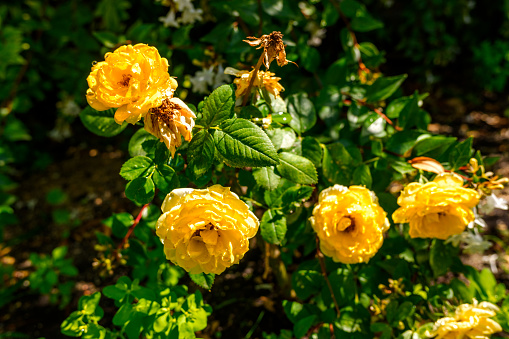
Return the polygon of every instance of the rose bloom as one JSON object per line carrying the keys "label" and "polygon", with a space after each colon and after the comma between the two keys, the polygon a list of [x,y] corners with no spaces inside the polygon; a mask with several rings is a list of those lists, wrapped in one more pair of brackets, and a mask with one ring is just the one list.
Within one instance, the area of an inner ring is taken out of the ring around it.
{"label": "rose bloom", "polygon": [[194,120],[196,116],[182,100],[170,97],[163,100],[161,106],[151,109],[144,119],[144,126],[145,130],[157,137],[164,143],[170,151],[173,158],[177,148],[182,144],[181,136],[183,136],[186,141],[190,141],[192,138],[192,130],[195,123]]}
{"label": "rose bloom", "polygon": [[454,339],[458,338],[471,339],[486,339],[490,338],[492,334],[502,331],[501,326],[495,321],[489,318],[496,316],[500,309],[496,306],[488,302],[483,302],[479,303],[474,299],[473,304],[462,304],[456,309],[454,317],[447,317],[439,319],[435,324],[432,331],[425,334],[430,338],[434,337],[437,339]]}
{"label": "rose bloom", "polygon": [[320,194],[318,203],[313,210],[313,214],[310,218],[311,225],[317,234],[320,241],[320,249],[327,256],[331,257],[334,261],[349,264],[367,262],[377,253],[383,242],[383,233],[390,227],[384,210],[378,205],[376,196],[365,187],[355,186],[346,187],[338,185],[324,189]]}
{"label": "rose bloom", "polygon": [[475,190],[462,187],[463,183],[462,178],[453,173],[444,173],[439,175],[431,182],[425,184],[415,183],[408,184],[398,199],[398,203],[401,207],[395,211],[392,217],[395,223],[409,223],[410,228],[409,233],[412,238],[430,238],[447,239],[449,236],[462,233],[467,225],[476,218],[472,210],[479,202],[479,195]]}
{"label": "rose bloom", "polygon": [[167,259],[180,266],[191,274],[204,273],[220,274],[227,268],[240,261],[249,248],[249,239],[255,236],[258,230],[259,222],[257,218],[243,201],[227,187],[219,185],[214,185],[205,189],[174,189],[165,199],[162,206],[162,214],[157,223],[156,233],[164,244],[164,250]]}
{"label": "rose bloom", "polygon": [[88,103],[96,110],[101,111],[113,108],[118,108],[115,114],[115,121],[120,124],[126,121],[133,124],[140,120],[142,116],[146,114],[150,108],[157,107],[161,105],[168,88],[175,90],[177,86],[177,81],[169,76],[167,59],[161,58],[156,48],[143,44],[138,44],[134,46],[130,45],[121,46],[113,52],[105,53],[105,60],[94,65],[90,74],[87,78],[89,88],[86,95]]}
{"label": "rose bloom", "polygon": [[[268,92],[273,94],[277,98],[280,94],[284,90],[283,86],[278,82],[281,78],[273,76],[276,74],[268,71],[261,71],[259,70],[253,82],[252,88],[265,88]],[[251,72],[238,70],[231,67],[227,67],[224,72],[225,74],[232,75],[238,77],[234,81],[237,87],[235,94],[237,98],[240,98],[247,94],[247,92],[249,85],[250,79],[254,71],[253,69]]]}

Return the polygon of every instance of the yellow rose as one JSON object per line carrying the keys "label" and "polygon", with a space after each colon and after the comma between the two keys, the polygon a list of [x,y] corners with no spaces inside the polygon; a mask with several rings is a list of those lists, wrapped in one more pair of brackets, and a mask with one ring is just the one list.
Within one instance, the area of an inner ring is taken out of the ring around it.
{"label": "yellow rose", "polygon": [[144,123],[145,130],[157,137],[164,143],[170,151],[173,158],[177,148],[182,144],[181,137],[182,135],[186,141],[190,141],[192,138],[192,134],[191,134],[194,124],[195,115],[183,101],[177,98],[165,98],[161,106],[151,109],[149,113],[145,116]]}
{"label": "yellow rose", "polygon": [[389,226],[385,211],[378,205],[376,196],[365,187],[357,186],[346,187],[338,185],[323,190],[320,194],[318,204],[314,207],[312,216],[310,220],[312,226],[319,238],[321,251],[335,261],[349,264],[366,262],[377,253],[383,242],[383,232],[387,230]]}
{"label": "yellow rose", "polygon": [[94,65],[90,74],[87,78],[89,88],[86,94],[88,103],[96,110],[101,111],[113,108],[118,108],[115,114],[115,121],[120,124],[126,121],[133,124],[140,120],[151,108],[160,106],[164,98],[171,95],[177,86],[177,81],[169,76],[167,59],[161,58],[156,48],[143,44],[138,44],[134,46],[130,45],[121,46],[113,52],[105,53],[105,60]]}
{"label": "yellow rose", "polygon": [[454,339],[458,338],[471,339],[486,339],[490,338],[492,334],[502,331],[501,326],[495,321],[489,318],[496,316],[499,309],[496,305],[486,302],[479,303],[474,299],[472,304],[462,304],[456,309],[454,317],[447,317],[439,319],[435,324],[432,331],[425,334],[429,337],[436,337],[436,339]]}
{"label": "yellow rose", "polygon": [[407,186],[398,199],[398,203],[401,207],[395,211],[392,217],[395,223],[409,223],[410,228],[409,233],[412,238],[430,238],[447,239],[449,236],[462,233],[467,225],[475,219],[474,214],[471,209],[477,205],[480,197],[476,191],[472,189],[462,187],[463,183],[462,178],[455,174],[451,173],[444,173],[437,176],[434,181],[424,184],[412,183]]}
{"label": "yellow rose", "polygon": [[[268,92],[273,94],[277,98],[280,94],[284,90],[283,86],[278,82],[281,78],[273,76],[276,74],[268,71],[262,71],[258,70],[256,77],[253,81],[252,88],[265,88]],[[225,74],[233,75],[237,77],[234,81],[237,87],[235,94],[237,98],[240,98],[247,94],[247,89],[248,89],[250,80],[254,70],[250,72],[246,71],[242,71],[229,67],[225,68]]]}
{"label": "yellow rose", "polygon": [[256,235],[259,225],[259,221],[244,202],[227,187],[215,185],[205,189],[176,189],[167,195],[162,206],[163,213],[157,223],[156,233],[161,239],[167,259],[180,266],[190,273],[195,274],[203,272],[208,273],[220,274],[227,268],[240,261],[249,248],[249,239]]}

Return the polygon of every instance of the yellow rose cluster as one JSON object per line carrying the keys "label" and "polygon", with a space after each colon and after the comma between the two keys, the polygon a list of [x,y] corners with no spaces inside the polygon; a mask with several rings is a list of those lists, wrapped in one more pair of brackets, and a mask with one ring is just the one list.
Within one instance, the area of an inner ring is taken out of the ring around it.
{"label": "yellow rose cluster", "polygon": [[162,140],[174,156],[176,147],[181,146],[181,135],[188,141],[192,138],[191,133],[194,123],[195,114],[179,99],[173,97],[174,92],[178,85],[177,81],[168,74],[168,60],[160,56],[157,48],[142,44],[121,46],[111,53],[106,53],[104,61],[96,63],[87,79],[89,87],[86,94],[87,100],[91,107],[99,111],[117,108],[114,118],[117,123],[121,125],[124,121],[133,124],[144,118],[146,130]]}
{"label": "yellow rose cluster", "polygon": [[401,207],[395,211],[392,217],[395,223],[409,223],[410,228],[409,233],[412,238],[431,238],[446,239],[450,236],[463,232],[466,226],[476,218],[472,210],[478,203],[480,198],[479,195],[475,190],[463,187],[463,179],[454,173],[445,173],[439,175],[431,182],[425,184],[415,183],[410,183],[404,190],[398,199],[398,203]]}
{"label": "yellow rose cluster", "polygon": [[463,304],[457,307],[454,317],[447,317],[439,319],[435,324],[432,331],[425,334],[430,338],[443,339],[454,339],[458,338],[473,339],[486,339],[490,338],[492,334],[502,331],[501,325],[491,318],[495,316],[499,310],[497,306],[488,302],[483,302],[479,303],[474,299],[473,304]]}
{"label": "yellow rose cluster", "polygon": [[238,263],[249,249],[249,239],[256,235],[259,225],[259,221],[244,202],[228,188],[217,185],[204,189],[174,189],[165,199],[162,206],[162,214],[157,223],[156,233],[162,240],[167,259],[180,266],[190,273],[195,274],[203,272],[208,273],[221,274],[226,268]]}
{"label": "yellow rose cluster", "polygon": [[349,264],[367,262],[377,253],[383,242],[383,233],[390,227],[385,212],[378,204],[377,200],[373,193],[364,187],[358,186],[347,187],[336,185],[321,191],[318,203],[314,208],[310,222],[320,241],[320,248],[323,253],[337,262]]}

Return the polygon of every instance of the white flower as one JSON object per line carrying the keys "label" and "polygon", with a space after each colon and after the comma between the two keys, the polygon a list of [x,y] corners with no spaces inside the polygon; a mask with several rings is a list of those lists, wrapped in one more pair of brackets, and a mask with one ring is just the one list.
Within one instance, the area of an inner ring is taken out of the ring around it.
{"label": "white flower", "polygon": [[202,9],[197,9],[191,8],[193,9],[188,9],[182,12],[182,17],[181,15],[180,22],[183,24],[191,24],[195,22],[196,21],[202,21],[202,13],[203,13]]}
{"label": "white flower", "polygon": [[65,100],[63,104],[61,109],[63,114],[65,115],[72,116],[78,116],[81,110],[74,100]]}
{"label": "white flower", "polygon": [[475,219],[466,226],[470,229],[475,229],[476,225],[483,227],[483,228],[487,226],[486,222],[484,220],[478,213],[478,207],[474,207],[472,210],[474,214]]}
{"label": "white flower", "polygon": [[459,234],[449,237],[444,243],[452,243],[453,246],[457,247],[461,244],[463,244],[463,252],[467,254],[474,254],[478,253],[481,254],[483,253],[492,246],[491,242],[484,240],[481,234],[479,234],[478,230],[474,228],[474,232],[467,230]]}
{"label": "white flower", "polygon": [[172,8],[165,17],[159,17],[159,21],[160,21],[163,23],[164,27],[173,27],[178,28],[181,26],[180,25],[176,19],[176,14],[174,10]]}
{"label": "white flower", "polygon": [[218,67],[217,72],[215,75],[214,80],[213,87],[216,88],[224,84],[232,83],[231,82],[231,78],[226,73],[221,63]]}
{"label": "white flower", "polygon": [[495,208],[501,209],[504,210],[508,210],[509,207],[507,201],[492,194],[491,194],[481,201],[479,205],[479,211],[483,214],[488,214],[492,213]]}
{"label": "white flower", "polygon": [[205,94],[209,93],[208,85],[214,85],[214,80],[215,74],[213,70],[213,65],[208,69],[204,69],[201,71],[197,71],[194,76],[190,78],[193,87],[192,90],[194,93],[198,93]]}

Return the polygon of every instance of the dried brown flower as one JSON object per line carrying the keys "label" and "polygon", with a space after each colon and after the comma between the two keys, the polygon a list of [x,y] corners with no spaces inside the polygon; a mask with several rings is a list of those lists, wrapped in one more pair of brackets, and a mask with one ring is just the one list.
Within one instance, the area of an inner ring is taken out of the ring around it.
{"label": "dried brown flower", "polygon": [[161,106],[151,109],[145,117],[145,130],[157,137],[166,144],[173,158],[177,148],[182,144],[181,136],[183,136],[186,141],[190,141],[192,138],[192,129],[194,126],[195,115],[183,101],[177,98],[166,98],[163,102]]}
{"label": "dried brown flower", "polygon": [[282,39],[283,35],[280,31],[275,31],[267,35],[263,35],[259,38],[253,37],[247,37],[248,40],[242,40],[247,43],[251,46],[260,46],[256,49],[264,48],[264,64],[267,70],[269,68],[271,63],[275,58],[279,66],[284,66],[290,62],[295,63],[291,61],[286,59],[285,45]]}

